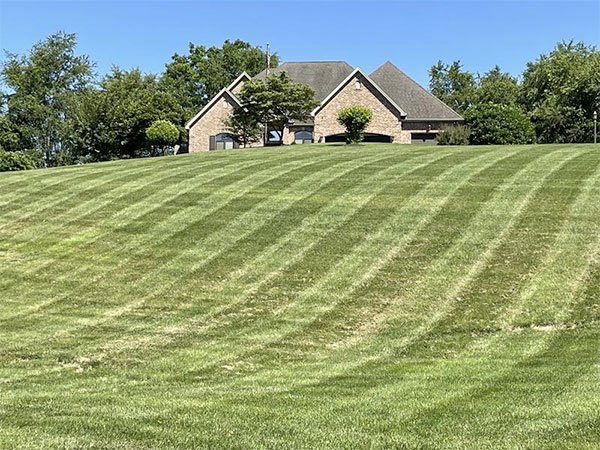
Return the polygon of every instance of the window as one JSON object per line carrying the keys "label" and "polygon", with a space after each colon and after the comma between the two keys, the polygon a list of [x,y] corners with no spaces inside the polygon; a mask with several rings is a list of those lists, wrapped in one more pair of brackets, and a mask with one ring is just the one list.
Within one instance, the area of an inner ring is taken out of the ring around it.
{"label": "window", "polygon": [[357,78],[355,81],[355,88],[356,90],[360,90],[362,87],[362,82]]}
{"label": "window", "polygon": [[216,144],[215,148],[218,150],[223,149],[233,149],[234,147],[234,140],[231,135],[230,135],[226,133],[222,133],[217,135],[216,134],[215,140]]}
{"label": "window", "polygon": [[313,139],[313,133],[310,131],[303,130],[299,131],[296,131],[294,135],[294,140],[295,144],[299,144],[312,143]]}
{"label": "window", "polygon": [[281,141],[279,132],[272,130],[270,132],[269,130],[268,141],[270,143],[280,143]]}

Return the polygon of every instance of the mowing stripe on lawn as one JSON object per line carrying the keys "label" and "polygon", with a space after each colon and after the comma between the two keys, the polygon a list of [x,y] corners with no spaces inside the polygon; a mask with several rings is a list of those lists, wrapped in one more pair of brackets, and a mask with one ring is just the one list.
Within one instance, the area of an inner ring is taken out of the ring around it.
{"label": "mowing stripe on lawn", "polygon": [[[458,188],[444,206],[426,226],[408,236],[403,248],[372,278],[340,303],[337,307],[316,320],[295,339],[287,336],[284,347],[307,347],[328,345],[337,346],[364,338],[366,334],[375,332],[390,316],[399,321],[399,316],[405,314],[399,307],[411,309],[415,307],[424,312],[423,294],[413,294],[413,292],[429,284],[422,281],[424,273],[439,261],[439,255],[443,255],[460,238],[464,223],[468,223],[484,203],[488,201],[497,190],[501,183],[523,167],[544,154],[540,152],[521,151],[512,154],[493,165],[484,168],[470,177],[467,183]],[[419,301],[414,302],[406,302],[405,291]],[[443,285],[447,287],[447,280],[454,277],[444,277]],[[403,320],[401,329],[406,330],[408,324]],[[473,194],[473,186],[478,186],[477,194]],[[457,226],[458,219],[462,222],[461,226]]]}
{"label": "mowing stripe on lawn", "polygon": [[[377,191],[364,199],[359,205],[364,205],[394,180],[385,180],[384,175],[406,166],[409,173],[427,165],[431,162],[447,155],[428,155],[425,162],[412,168],[403,161],[385,169],[370,177],[343,195],[334,199],[334,203],[326,204],[312,216],[305,217],[299,227],[291,231],[286,230],[275,244],[260,249],[260,253],[241,267],[233,272],[202,296],[205,304],[208,294],[215,293],[215,300],[222,298],[231,298],[230,300],[198,317],[196,312],[186,324],[176,324],[168,327],[159,333],[157,344],[164,346],[167,340],[162,334],[171,335],[170,340],[179,339],[191,330],[197,333],[199,329],[205,331],[216,323],[216,318],[226,312],[242,306],[244,300],[261,286],[279,274],[282,270],[295,262],[314,246],[314,226],[321,225],[323,231],[335,228],[337,224],[341,224],[347,221],[355,210],[340,210],[336,208],[348,208],[347,200],[356,196],[368,184],[373,185],[379,179],[383,180],[377,186]],[[121,350],[141,345],[122,340],[112,346]],[[249,241],[256,241],[256,232],[244,238]],[[292,206],[302,206],[304,198],[300,198],[294,202]],[[152,344],[152,339],[142,339],[146,348]],[[198,278],[205,281],[210,273],[207,269],[206,275]],[[289,208],[279,214],[289,214]],[[316,196],[318,192],[309,196]],[[344,177],[352,174],[348,173]]]}
{"label": "mowing stripe on lawn", "polygon": [[[227,188],[236,193],[231,196],[232,199],[243,194],[244,190],[248,189],[253,185],[252,182],[255,178],[260,183],[264,182],[264,176],[271,177],[272,166],[268,165],[262,170],[256,171],[255,164],[238,168],[218,178],[225,188]],[[61,300],[62,296],[58,298],[44,299],[41,304],[31,305],[22,312],[18,311],[11,315],[7,316],[7,321],[11,321],[17,317],[22,317],[39,311],[43,308],[53,304]],[[93,287],[103,278],[115,270],[128,264],[133,255],[128,254],[120,262],[117,267],[110,267],[102,274],[96,274],[96,277],[88,283],[84,283],[81,287]],[[146,235],[146,239],[159,241],[169,240],[170,235],[165,233],[158,238],[152,235]],[[296,165],[301,164],[292,161],[282,166],[286,170],[293,170]],[[213,209],[216,210],[225,206],[229,202],[227,197],[219,204],[213,204]],[[197,216],[207,215],[211,213],[212,209],[207,209]],[[143,243],[139,241],[131,241],[132,248]],[[170,227],[172,233],[177,232],[178,228]],[[186,209],[188,216],[193,208]],[[177,219],[182,219],[182,214],[177,215]],[[209,204],[211,199],[201,199],[206,200]],[[311,164],[313,162],[308,162],[303,165]],[[211,180],[214,185],[216,179]],[[219,191],[213,195],[216,196]],[[170,219],[174,219],[172,215]]]}
{"label": "mowing stripe on lawn", "polygon": [[[253,167],[246,167],[240,170],[236,170],[231,176],[237,183],[224,182],[224,187],[237,186],[242,183],[244,186],[241,194],[239,188],[231,197],[227,197],[220,203],[213,203],[213,209],[204,210],[199,216],[208,216],[212,213],[221,209],[236,198],[243,195],[244,192],[254,187],[254,180],[259,186],[273,179],[278,178],[294,170],[315,164],[314,159],[307,162],[301,160],[300,162],[294,161],[279,165],[279,171],[273,172],[271,164],[261,171],[255,171]],[[62,297],[47,299],[42,303],[28,308],[17,315],[13,314],[9,319],[16,317],[21,317],[21,323],[25,324],[28,321],[23,319],[25,315],[29,316],[40,313],[43,307],[45,307],[56,304]],[[133,288],[140,288],[139,283],[145,279],[147,280],[151,275],[142,271],[141,273],[145,274],[141,279],[137,277],[137,273],[118,274],[113,280],[123,275],[136,277],[136,286],[129,285],[127,280],[123,280],[124,285]],[[94,288],[99,283],[100,279],[98,277],[90,283],[81,286]],[[118,265],[123,266],[131,260],[131,256],[126,256]],[[140,264],[148,264],[155,265],[154,261],[141,260]],[[172,238],[172,236],[160,236],[163,241]],[[244,177],[245,172],[253,172],[251,175]],[[116,268],[108,268],[107,275]],[[220,178],[221,181],[228,176]],[[141,244],[138,242],[133,242],[133,244]],[[155,266],[153,274],[157,271]],[[105,291],[106,295],[110,292]],[[32,320],[31,316],[28,320]]]}
{"label": "mowing stripe on lawn", "polygon": [[[287,176],[286,180],[278,179],[281,191],[275,189],[271,191],[278,193],[263,199],[257,198],[249,205],[247,201],[244,207],[248,210],[242,213],[239,207],[232,208],[236,215],[225,227],[220,226],[221,221],[216,221],[212,228],[205,220],[201,225],[205,238],[201,241],[202,245],[179,253],[176,259],[168,261],[168,266],[163,266],[161,271],[169,273],[169,266],[174,266],[178,263],[189,261],[191,265],[186,274],[192,274],[201,267],[209,263],[223,252],[231,247],[268,221],[281,210],[289,206],[290,199],[295,199],[289,195],[298,190],[307,196],[322,189],[334,180],[367,164],[373,160],[387,159],[388,156],[371,157],[355,159],[335,164],[325,161],[321,167],[307,167],[304,173],[298,172],[295,177]],[[118,317],[137,308],[149,301],[177,288],[177,277],[174,281],[162,286],[158,291],[146,294],[136,305],[127,305],[125,310],[118,308]],[[175,269],[174,274],[178,273],[180,269]],[[110,320],[117,316],[110,315]]]}
{"label": "mowing stripe on lawn", "polygon": [[[486,202],[472,221],[465,234],[447,251],[433,262],[428,269],[417,278],[405,281],[415,286],[407,289],[393,302],[410,305],[421,301],[425,305],[430,305],[431,311],[423,311],[423,316],[427,318],[407,335],[399,338],[389,331],[404,330],[405,322],[394,324],[390,318],[395,316],[397,312],[372,317],[377,322],[388,322],[388,331],[372,336],[387,347],[398,340],[396,352],[408,345],[428,331],[453,305],[453,300],[464,287],[468,285],[483,268],[502,240],[516,222],[519,215],[533,197],[534,193],[542,187],[543,177],[549,170],[556,170],[565,164],[565,154],[555,151],[533,161],[524,167],[503,184],[491,199]],[[383,347],[377,352],[372,352],[364,363],[368,364],[374,360],[378,362],[379,352],[387,350]],[[362,362],[352,359],[349,371],[357,370]],[[343,345],[354,345],[360,341],[350,336]],[[533,187],[526,182],[532,179],[537,180]],[[431,303],[437,299],[444,299],[442,303]],[[511,211],[510,215],[502,217],[506,211]],[[457,280],[449,284],[448,279]],[[445,272],[449,275],[442,277]]]}
{"label": "mowing stripe on lawn", "polygon": [[[120,197],[127,206],[122,209],[117,209],[109,220],[101,220],[107,229],[103,233],[99,234],[93,235],[95,228],[91,227],[93,231],[85,233],[85,228],[52,246],[45,251],[47,252],[54,248],[63,251],[58,255],[54,255],[52,260],[44,261],[45,260],[38,261],[38,267],[33,268],[26,266],[15,267],[12,276],[13,283],[22,281],[21,273],[29,277],[29,276],[52,265],[58,261],[62,261],[71,255],[67,247],[84,244],[84,248],[89,247],[91,243],[95,242],[102,238],[111,235],[115,230],[107,226],[115,222],[122,217],[125,212],[135,210],[140,204],[147,207],[146,200],[153,198],[161,198],[170,191],[168,189],[153,194],[148,190],[148,197],[140,198],[136,197],[134,201],[128,194]],[[208,168],[213,169],[207,173],[202,172],[191,179],[203,178],[202,182],[195,185],[195,187],[212,182],[219,178],[235,173],[239,174],[240,170],[246,170],[260,164],[260,161],[243,165],[239,164],[233,165],[234,170],[228,170],[231,165],[219,166],[216,170],[208,165]],[[104,207],[114,205],[114,200],[112,198],[101,203],[95,210],[98,211]],[[66,270],[62,267],[58,267],[63,273],[63,278],[72,275],[72,272]],[[200,169],[206,168],[206,165],[193,166],[189,165],[192,171]],[[139,191],[143,191],[148,185],[144,184],[131,195],[137,195]],[[60,225],[59,225],[43,231],[48,232],[54,229],[61,229]],[[96,249],[94,263],[98,263],[98,249]],[[12,252],[16,251],[20,247],[11,246]],[[185,192],[175,192],[177,198]],[[158,182],[164,182],[165,178],[161,178]],[[81,264],[77,260],[73,264]],[[180,186],[177,182],[173,187]],[[160,209],[162,205],[153,208]],[[109,241],[114,243],[114,238]],[[46,276],[54,276],[47,273]],[[179,172],[177,176],[183,172]],[[104,197],[99,197],[99,200]]]}
{"label": "mowing stripe on lawn", "polygon": [[[441,411],[439,414],[432,414],[433,409],[443,411],[446,405],[451,405],[452,409],[459,409],[460,405],[456,405],[457,401],[461,398],[470,403],[473,401],[473,393],[479,388],[472,388],[465,392],[461,391],[461,395],[454,395],[447,397],[442,401],[438,401],[432,406],[425,410],[419,410],[405,420],[408,422],[414,423],[416,417],[426,417],[427,423],[431,422],[430,426],[434,426],[436,420],[440,420],[440,415],[448,415]],[[508,371],[508,375],[505,374],[507,369],[505,366],[501,376],[492,377],[488,384],[491,388],[489,389],[495,389],[494,386],[502,386],[506,384],[499,381],[508,376],[513,372]],[[528,346],[525,356],[532,353],[537,354],[543,346],[545,338],[543,339],[534,346]],[[585,208],[586,203],[584,198],[588,196],[590,188],[586,188],[587,192],[582,193],[578,199],[580,203],[577,208]],[[596,240],[593,246],[593,255],[596,255],[592,260],[597,257],[597,253],[600,249],[600,240]],[[494,348],[496,353],[501,353],[502,346],[496,343],[492,346],[488,345],[485,346]],[[518,367],[521,363],[518,361],[508,367],[509,369],[512,367]],[[582,269],[584,272],[589,269],[589,260],[588,266]],[[575,279],[581,281],[582,276],[576,276]],[[477,346],[476,351],[482,351],[481,346]],[[553,257],[549,256],[547,261],[553,261]],[[592,180],[597,183],[597,176]],[[563,233],[568,233],[568,230],[563,230]],[[588,186],[591,184],[588,178]],[[491,354],[485,356],[491,358]],[[481,397],[486,398],[485,395]],[[559,351],[557,355],[561,353]]]}
{"label": "mowing stripe on lawn", "polygon": [[[406,228],[410,229],[420,223],[424,224],[430,216],[430,211],[419,210],[416,218],[407,219],[406,214],[415,198],[426,197],[426,189],[418,194],[414,195],[377,228],[370,238],[365,239],[344,258],[340,258],[341,262],[321,278],[301,292],[294,301],[286,296],[285,313],[286,319],[279,328],[286,332],[295,329],[298,323],[302,324],[306,319],[290,319],[291,309],[302,314],[303,306],[314,306],[316,314],[330,308],[329,304],[349,293],[377,270],[377,266],[381,261],[380,254],[385,252],[387,245],[383,245],[383,236],[387,231],[399,229],[398,222],[407,221]],[[252,354],[267,343],[277,340],[281,334],[280,330],[273,338],[273,323],[277,323],[277,319],[285,310],[276,306],[264,305],[265,299],[261,298],[260,304],[261,312],[255,321],[250,322],[249,330],[256,332],[253,336],[246,332],[237,334],[247,342],[257,342],[258,344],[250,346]],[[459,178],[458,184],[462,182],[463,170],[467,173],[471,164],[482,164],[481,159],[485,160],[490,155],[486,153],[482,156],[475,157],[471,154],[467,161],[451,167],[448,171],[444,172],[436,181],[441,184],[441,180]],[[324,306],[317,301],[313,302],[308,301],[318,288],[326,292],[318,294],[334,300]],[[272,319],[265,337],[265,331],[259,331],[267,319]],[[373,272],[367,271],[365,276],[364,268],[369,266],[368,259],[375,260],[371,268]],[[211,355],[218,355],[219,351],[215,347],[210,347]],[[494,155],[493,160],[502,159],[508,155]],[[295,268],[293,272],[302,278],[302,273]],[[373,246],[376,241],[381,241],[382,247]],[[363,253],[367,250],[375,255],[370,257]],[[375,248],[372,253],[363,242],[368,242],[369,249]],[[230,318],[225,323],[230,327],[232,322]],[[432,181],[427,187],[431,189],[434,184]],[[273,312],[269,312],[268,308],[274,308]],[[285,279],[288,284],[290,279]],[[205,340],[205,346],[209,342]],[[231,358],[225,354],[225,358]],[[228,340],[227,344],[232,345]],[[238,322],[234,319],[233,323]]]}

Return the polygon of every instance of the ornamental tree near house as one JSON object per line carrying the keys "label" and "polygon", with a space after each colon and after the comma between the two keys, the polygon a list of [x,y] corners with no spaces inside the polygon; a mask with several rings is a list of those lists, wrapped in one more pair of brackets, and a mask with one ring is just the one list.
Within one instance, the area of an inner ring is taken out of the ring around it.
{"label": "ornamental tree near house", "polygon": [[338,114],[338,122],[346,128],[346,139],[347,143],[357,143],[363,140],[365,128],[372,119],[372,110],[363,106],[357,105],[343,108]]}
{"label": "ornamental tree near house", "polygon": [[237,142],[241,143],[244,148],[253,143],[259,141],[262,134],[262,129],[257,117],[251,111],[244,107],[236,108],[231,116],[224,120],[224,125],[226,126],[227,130]]}
{"label": "ornamental tree near house", "polygon": [[282,72],[263,79],[257,79],[246,82],[242,88],[239,97],[248,115],[248,120],[253,119],[255,123],[266,124],[279,135],[279,144],[283,144],[283,134],[285,127],[293,121],[301,121],[309,119],[311,111],[319,104],[314,99],[314,91],[310,86],[293,82],[286,72]]}
{"label": "ornamental tree near house", "polygon": [[149,142],[153,147],[155,153],[161,154],[165,155],[177,142],[179,138],[179,131],[176,125],[166,120],[157,120],[152,123],[152,125],[146,129],[146,136]]}

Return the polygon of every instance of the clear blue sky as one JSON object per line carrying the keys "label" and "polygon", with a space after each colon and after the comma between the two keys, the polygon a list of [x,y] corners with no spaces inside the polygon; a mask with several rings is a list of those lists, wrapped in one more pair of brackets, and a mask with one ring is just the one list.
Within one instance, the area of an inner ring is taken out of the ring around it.
{"label": "clear blue sky", "polygon": [[429,67],[439,59],[449,62],[459,58],[467,69],[483,73],[495,64],[516,75],[522,72],[527,62],[552,49],[558,40],[579,40],[596,45],[600,44],[600,0],[494,1],[443,1],[413,0],[381,1],[335,0],[316,2],[288,1],[119,1],[0,1],[0,48],[23,54],[36,42],[58,30],[77,33],[80,53],[88,54],[97,64],[96,70],[103,75],[114,65],[127,68],[139,67],[146,72],[160,73],[174,52],[185,53],[189,42],[207,45],[219,45],[226,39],[243,39],[259,46],[268,41],[284,60],[345,60],[368,71],[389,59],[421,83],[427,84]]}

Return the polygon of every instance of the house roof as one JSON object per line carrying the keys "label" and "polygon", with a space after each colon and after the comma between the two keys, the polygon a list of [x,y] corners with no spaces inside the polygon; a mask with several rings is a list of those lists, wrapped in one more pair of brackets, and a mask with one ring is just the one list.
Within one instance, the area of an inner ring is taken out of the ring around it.
{"label": "house roof", "polygon": [[[310,86],[315,92],[315,100],[320,102],[326,98],[336,87],[354,71],[354,68],[344,61],[317,61],[315,62],[286,62],[271,70],[271,74],[276,74],[285,71],[294,82],[305,84]],[[266,78],[266,71],[262,71],[255,78]]]}
{"label": "house roof", "polygon": [[370,75],[370,78],[398,105],[405,111],[407,115],[406,120],[412,120],[422,119],[427,120],[464,120],[461,116],[440,100],[395,66],[392,62],[387,61]]}
{"label": "house roof", "polygon": [[[389,61],[385,63],[368,76],[360,68],[354,68],[344,61],[315,61],[313,62],[287,62],[271,70],[272,75],[285,71],[293,81],[311,86],[315,92],[315,100],[321,104],[313,111],[314,115],[344,86],[355,76],[361,76],[377,90],[401,116],[403,120],[450,121],[463,121],[462,117],[448,106],[421,86]],[[234,103],[241,106],[240,102],[232,90],[241,82],[251,78],[244,72],[227,87],[221,91],[194,117],[186,125],[187,130],[195,123],[223,96],[227,97]],[[266,71],[263,71],[254,77],[263,80],[266,76]]]}

